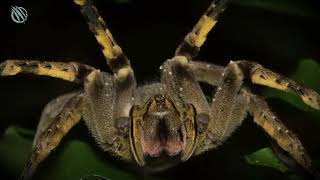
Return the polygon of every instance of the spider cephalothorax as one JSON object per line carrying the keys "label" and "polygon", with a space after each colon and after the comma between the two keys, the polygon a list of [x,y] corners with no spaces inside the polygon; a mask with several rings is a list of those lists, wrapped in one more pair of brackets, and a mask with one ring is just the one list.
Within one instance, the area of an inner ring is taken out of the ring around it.
{"label": "spider cephalothorax", "polygon": [[[248,113],[253,117],[253,121],[258,125],[285,151],[301,166],[311,173],[316,174],[309,157],[297,136],[292,132],[276,117],[262,97],[254,94],[250,90],[250,85],[256,84],[294,93],[310,106],[316,109],[320,109],[320,96],[314,91],[303,86],[296,82],[269,70],[254,62],[244,60],[238,61],[232,61],[225,67],[193,60],[205,41],[208,34],[218,21],[218,17],[223,11],[228,0],[218,0],[213,2],[194,27],[186,36],[176,50],[173,58],[166,61],[160,66],[161,76],[160,80],[154,83],[138,86],[132,68],[128,59],[114,40],[104,21],[90,0],[73,0],[79,7],[96,39],[102,48],[102,52],[113,74],[101,71],[87,65],[80,64],[75,62],[65,63],[30,60],[7,60],[0,64],[0,76],[11,76],[20,73],[29,73],[54,77],[84,85],[79,91],[63,95],[50,102],[43,111],[34,140],[32,153],[28,164],[23,174],[22,178],[30,178],[36,168],[60,142],[73,126],[83,119],[100,147],[112,155],[127,161],[134,162],[141,166],[158,168],[164,164],[158,161],[170,164],[188,160],[191,156],[195,156],[219,146],[239,127]],[[205,82],[216,89],[211,100],[207,100],[198,82]],[[245,78],[249,83],[244,83]]]}

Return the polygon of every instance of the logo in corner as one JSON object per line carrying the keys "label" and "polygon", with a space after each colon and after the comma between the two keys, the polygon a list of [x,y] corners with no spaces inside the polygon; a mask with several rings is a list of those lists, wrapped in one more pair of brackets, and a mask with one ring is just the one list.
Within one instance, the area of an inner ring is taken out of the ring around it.
{"label": "logo in corner", "polygon": [[27,21],[28,15],[27,10],[25,8],[17,6],[11,6],[11,18],[14,22],[19,24],[24,23]]}

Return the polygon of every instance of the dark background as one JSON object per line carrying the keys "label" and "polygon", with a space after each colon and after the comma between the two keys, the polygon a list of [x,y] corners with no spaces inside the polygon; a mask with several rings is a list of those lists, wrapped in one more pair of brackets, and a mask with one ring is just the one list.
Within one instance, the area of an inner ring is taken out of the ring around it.
{"label": "dark background", "polygon": [[[230,60],[241,59],[247,59],[256,61],[277,72],[288,75],[295,70],[298,63],[301,59],[310,58],[320,62],[320,10],[319,1],[306,0],[302,1],[295,0],[289,1],[283,6],[283,2],[271,1],[272,7],[260,5],[255,0],[242,2],[238,0],[231,4],[217,25],[215,30],[210,35],[199,56],[202,60],[222,65],[226,65]],[[0,62],[10,58],[19,59],[34,59],[56,61],[75,61],[91,65],[102,70],[108,71],[105,61],[97,43],[88,28],[76,5],[70,0],[66,1],[58,0],[33,1],[29,0],[0,1]],[[175,49],[186,33],[191,30],[193,26],[210,3],[210,0],[158,1],[126,1],[96,0],[96,4],[116,40],[122,47],[130,59],[138,80],[142,84],[155,80],[159,78],[158,68],[164,61],[172,56]],[[286,179],[287,176],[269,168],[248,166],[243,159],[244,155],[269,145],[265,134],[248,119],[224,145],[217,150],[191,160],[163,173],[155,175],[167,179],[183,178],[188,179],[202,178],[219,179],[245,178]],[[0,130],[1,134],[8,126],[15,125],[30,129],[35,129],[43,107],[52,99],[61,94],[80,88],[80,86],[64,81],[46,77],[38,77],[26,75],[12,77],[0,78]],[[278,99],[270,99],[269,102],[275,111],[301,138],[313,158],[320,160],[319,152],[320,148],[318,134],[320,128],[319,121],[314,121],[309,114],[296,109]],[[29,16],[26,24],[15,24],[10,18],[11,6],[15,5],[22,6],[27,9]],[[84,125],[80,124],[68,135],[68,139],[77,138],[90,142],[92,140]],[[13,174],[8,174],[3,166],[0,171],[3,175],[12,178]],[[112,161],[116,167],[121,168],[121,163]],[[101,153],[97,147],[97,153]],[[136,174],[140,173],[132,170]]]}

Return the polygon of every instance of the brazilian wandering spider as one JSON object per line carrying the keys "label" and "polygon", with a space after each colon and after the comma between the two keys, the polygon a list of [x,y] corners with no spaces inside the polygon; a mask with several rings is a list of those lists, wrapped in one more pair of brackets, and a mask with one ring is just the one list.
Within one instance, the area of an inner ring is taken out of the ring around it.
{"label": "brazilian wandering spider", "polygon": [[[208,34],[217,22],[219,16],[225,8],[227,0],[214,1],[193,29],[178,47],[173,58],[168,60],[160,67],[161,73],[161,82],[141,86],[137,85],[130,63],[120,47],[116,43],[101,17],[90,1],[82,0],[75,0],[101,47],[102,51],[113,74],[102,72],[92,67],[74,62],[66,63],[36,61],[8,60],[0,64],[1,76],[15,75],[21,73],[29,73],[54,77],[85,85],[82,90],[61,96],[48,104],[42,115],[34,141],[33,152],[23,175],[26,179],[31,177],[36,168],[60,142],[70,129],[83,118],[100,147],[111,154],[127,161],[134,161],[141,166],[147,166],[151,163],[161,158],[167,158],[167,162],[176,161],[185,161],[194,156],[215,148],[222,144],[242,122],[248,111],[254,118],[254,122],[260,126],[276,141],[279,146],[290,154],[294,160],[308,171],[314,173],[310,160],[298,138],[273,114],[265,101],[262,97],[252,94],[249,87],[243,84],[243,79],[249,79],[252,83],[266,86],[285,91],[291,91],[301,97],[305,103],[316,109],[320,109],[320,98],[317,93],[295,82],[269,70],[256,63],[244,60],[238,61],[232,61],[225,67],[215,65],[194,60],[201,47],[204,43]],[[218,88],[210,104],[204,96],[198,82],[204,82]]]}

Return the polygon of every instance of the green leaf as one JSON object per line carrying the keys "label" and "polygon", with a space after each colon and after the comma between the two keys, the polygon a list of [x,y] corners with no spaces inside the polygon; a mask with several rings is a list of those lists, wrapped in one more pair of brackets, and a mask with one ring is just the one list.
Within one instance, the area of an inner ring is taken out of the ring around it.
{"label": "green leaf", "polygon": [[0,162],[2,167],[6,168],[6,172],[7,172],[18,177],[24,166],[29,154],[31,151],[32,144],[32,140],[31,139],[23,138],[23,135],[29,135],[33,134],[31,131],[16,127],[9,127],[4,133],[0,139]]}
{"label": "green leaf", "polygon": [[[50,156],[50,162],[46,163],[46,167],[41,167],[37,169],[43,172],[37,172],[37,177],[40,179],[52,180],[57,179],[80,179],[87,176],[90,180],[96,177],[105,177],[108,179],[138,179],[134,175],[122,170],[121,170],[99,158],[91,146],[79,140],[70,140],[63,145],[58,147],[62,149],[62,152],[56,153],[54,157]],[[9,127],[5,132],[0,139],[0,166],[6,168],[3,170],[18,178],[30,154],[32,143],[31,131],[15,127]]]}
{"label": "green leaf", "polygon": [[60,179],[80,179],[89,175],[98,177],[98,176],[102,177],[106,177],[108,179],[136,179],[133,175],[125,171],[116,168],[112,165],[107,163],[104,159],[100,159],[95,153],[93,149],[87,144],[81,141],[77,140],[72,140],[67,142],[63,148],[63,151],[51,162],[49,166],[46,170],[46,174],[44,177],[49,180]]}
{"label": "green leaf", "polygon": [[280,161],[270,148],[263,148],[251,154],[245,156],[245,159],[248,164],[260,166],[270,167],[278,170],[282,172],[286,172],[288,169],[285,164]]}

